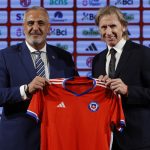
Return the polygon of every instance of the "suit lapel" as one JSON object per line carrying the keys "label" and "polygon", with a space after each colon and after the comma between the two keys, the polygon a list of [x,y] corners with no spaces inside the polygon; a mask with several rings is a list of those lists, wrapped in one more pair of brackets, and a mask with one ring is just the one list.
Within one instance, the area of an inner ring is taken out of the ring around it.
{"label": "suit lapel", "polygon": [[54,78],[65,77],[64,67],[61,67],[63,62],[62,61],[62,60],[58,58],[57,49],[54,47],[49,46],[51,45],[47,45],[47,55],[49,63],[49,65],[50,69],[49,67],[50,73],[50,78]]}
{"label": "suit lapel", "polygon": [[52,49],[53,48],[50,48],[47,44],[47,56],[49,64],[50,77],[48,78],[52,78],[53,75],[55,71],[55,66],[54,68],[55,65],[53,64],[55,64],[57,59],[57,55],[55,53]]}
{"label": "suit lapel", "polygon": [[120,72],[123,70],[125,70],[125,68],[130,56],[132,56],[130,54],[132,50],[131,47],[131,41],[127,41],[123,49],[123,51],[117,66],[115,74],[116,77],[119,77]]}
{"label": "suit lapel", "polygon": [[100,58],[99,58],[101,62],[100,64],[99,62],[99,68],[101,76],[102,75],[106,75],[106,57],[108,50],[107,48],[106,50],[104,50],[103,56]]}
{"label": "suit lapel", "polygon": [[31,56],[29,50],[26,45],[25,42],[23,42],[20,47],[20,51],[19,56],[22,63],[25,69],[31,80],[36,76],[36,72],[34,66]]}

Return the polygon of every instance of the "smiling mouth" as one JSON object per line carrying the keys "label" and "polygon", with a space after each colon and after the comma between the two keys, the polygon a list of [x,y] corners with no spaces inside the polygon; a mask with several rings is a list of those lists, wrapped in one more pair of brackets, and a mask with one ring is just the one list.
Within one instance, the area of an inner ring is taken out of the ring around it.
{"label": "smiling mouth", "polygon": [[116,38],[114,37],[106,37],[107,40],[112,41]]}
{"label": "smiling mouth", "polygon": [[31,34],[29,35],[38,36],[42,34],[36,34],[38,33],[34,34]]}

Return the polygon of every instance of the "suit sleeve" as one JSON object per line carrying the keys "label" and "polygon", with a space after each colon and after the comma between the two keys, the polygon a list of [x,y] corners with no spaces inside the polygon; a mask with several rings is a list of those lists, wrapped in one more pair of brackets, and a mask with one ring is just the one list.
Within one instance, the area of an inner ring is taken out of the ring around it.
{"label": "suit sleeve", "polygon": [[13,87],[10,88],[10,81],[11,83],[9,75],[7,68],[7,66],[5,60],[5,59],[2,53],[2,51],[1,49],[0,56],[0,106],[2,106],[6,104],[7,103],[12,103],[17,102],[22,100],[20,93],[19,86]]}
{"label": "suit sleeve", "polygon": [[[140,57],[141,58],[140,62],[141,66],[136,66],[139,67],[141,72],[139,74],[139,78],[135,84],[133,85],[128,85],[128,98],[126,100],[128,104],[150,104],[150,49],[148,48],[143,48],[143,52]],[[133,77],[134,79],[134,76]]]}

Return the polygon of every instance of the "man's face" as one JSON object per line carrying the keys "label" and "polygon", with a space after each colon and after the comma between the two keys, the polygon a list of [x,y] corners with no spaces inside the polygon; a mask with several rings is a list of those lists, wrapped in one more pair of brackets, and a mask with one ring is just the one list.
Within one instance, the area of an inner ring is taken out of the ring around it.
{"label": "man's face", "polygon": [[41,47],[41,49],[44,45],[46,41],[46,37],[49,32],[50,28],[50,26],[48,18],[45,12],[41,10],[32,10],[28,12],[25,17],[24,23],[23,27],[24,25],[24,31],[26,38],[27,42],[32,46],[35,48],[36,47]]}
{"label": "man's face", "polygon": [[99,28],[101,35],[102,38],[107,44],[108,45],[112,47],[116,45],[122,38],[123,32],[125,31],[125,27],[122,26],[122,25],[115,14],[111,14],[113,15],[106,15],[101,18],[99,24]]}

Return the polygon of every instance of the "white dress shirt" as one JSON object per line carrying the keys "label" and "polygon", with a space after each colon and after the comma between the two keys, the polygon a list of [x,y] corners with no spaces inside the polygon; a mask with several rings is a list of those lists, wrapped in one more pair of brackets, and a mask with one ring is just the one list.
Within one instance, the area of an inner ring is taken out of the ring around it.
{"label": "white dress shirt", "polygon": [[111,58],[110,51],[111,48],[114,48],[116,51],[115,57],[116,57],[115,69],[116,69],[120,58],[123,50],[123,48],[126,42],[126,40],[122,39],[117,43],[117,45],[113,47],[110,47],[108,44],[108,52],[106,56],[106,69],[105,67],[106,71],[107,76],[108,75],[108,71],[110,59]]}
{"label": "white dress shirt", "polygon": [[[43,52],[41,54],[42,61],[44,62],[45,70],[46,78],[49,79],[50,74],[49,65],[46,52],[46,43],[45,46],[39,51]],[[33,61],[34,67],[35,65],[36,54],[33,52],[37,51],[37,50],[31,47],[27,42],[28,41],[25,41],[28,48],[30,52],[31,56],[31,57]],[[28,85],[24,85],[20,86],[20,92],[22,99],[25,99],[23,100],[27,99],[26,92],[25,94],[25,90],[27,86]]]}

